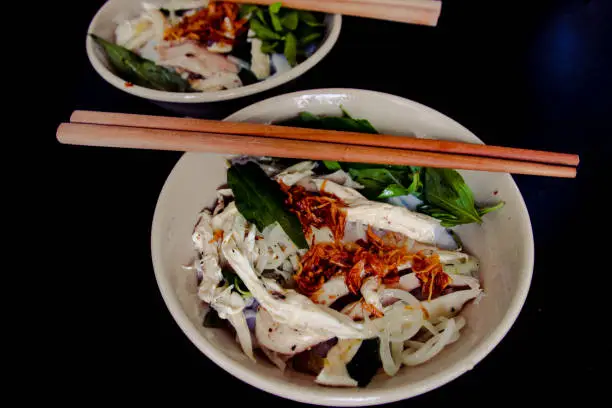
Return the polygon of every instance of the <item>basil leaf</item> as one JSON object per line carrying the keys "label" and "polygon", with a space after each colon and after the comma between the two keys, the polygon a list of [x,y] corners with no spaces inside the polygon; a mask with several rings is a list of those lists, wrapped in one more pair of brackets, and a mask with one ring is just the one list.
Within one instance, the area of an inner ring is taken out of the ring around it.
{"label": "basil leaf", "polygon": [[285,197],[278,184],[269,178],[258,164],[251,162],[241,165],[232,166],[228,171],[228,184],[234,193],[237,209],[250,222],[254,223],[261,232],[268,225],[278,222],[285,232],[299,248],[307,248],[308,245],[304,236],[301,225],[297,217],[286,209],[284,205]]}
{"label": "basil leaf", "polygon": [[291,31],[292,31],[296,30],[299,22],[299,16],[297,11],[293,10],[286,14],[281,18],[281,22],[284,27]]}
{"label": "basil leaf", "polygon": [[336,171],[338,170],[342,170],[342,168],[339,162],[337,161],[323,161],[323,163],[328,170]]}
{"label": "basil leaf", "polygon": [[495,211],[502,208],[505,204],[503,201],[499,203],[491,206],[479,208],[477,210],[479,215],[482,216],[490,212]]}
{"label": "basil leaf", "polygon": [[278,14],[270,13],[270,17],[273,29],[277,32],[282,32],[283,30],[283,25],[282,25],[280,17],[279,18]]}
{"label": "basil leaf", "polygon": [[111,64],[120,76],[124,79],[138,85],[154,89],[173,92],[186,92],[190,90],[189,82],[184,79],[177,73],[164,67],[158,66],[152,61],[143,58],[131,51],[125,48],[107,41],[95,35],[90,34],[94,41],[102,47]]}
{"label": "basil leaf", "polygon": [[258,38],[264,40],[281,40],[284,38],[277,33],[273,31],[258,20],[252,19],[250,22],[250,27]]}
{"label": "basil leaf", "polygon": [[300,46],[304,46],[314,42],[315,41],[321,37],[322,37],[322,33],[318,32],[316,32],[305,36],[305,37],[300,38],[299,42]]}
{"label": "basil leaf", "polygon": [[414,194],[418,192],[422,186],[420,179],[420,172],[412,173],[412,179],[411,184],[406,187],[400,184],[390,184],[378,195],[377,199],[384,199],[399,196]]}
{"label": "basil leaf", "polygon": [[232,269],[228,267],[224,267],[222,270],[222,274],[225,282],[228,285],[232,285],[234,286],[232,290],[238,293],[243,297],[250,297],[252,296],[248,289],[241,279]]}
{"label": "basil leaf", "polygon": [[297,64],[297,39],[292,33],[288,33],[285,38],[284,54],[287,60],[292,67]]}
{"label": "basil leaf", "polygon": [[464,181],[460,174],[454,170],[450,169],[424,168],[424,181],[423,198],[426,203],[445,211],[453,216],[462,223],[467,223],[474,222],[481,223],[482,219],[475,207],[473,193]]}
{"label": "basil leaf", "polygon": [[[401,171],[392,170],[384,168],[367,168],[361,169],[349,168],[348,172],[354,181],[361,184],[365,187],[362,192],[367,198],[371,199],[386,198],[398,195],[405,195],[404,191],[409,190],[402,184],[404,179],[409,179],[409,175],[405,175],[405,170]],[[386,188],[390,188],[389,190],[385,192]],[[385,193],[385,197],[380,196]]]}
{"label": "basil leaf", "polygon": [[[257,8],[257,11],[256,9],[255,13],[261,23],[265,26],[269,25],[268,24],[267,19],[266,21],[264,10],[261,8]],[[252,24],[252,21],[249,23]]]}
{"label": "basil leaf", "polygon": [[260,8],[256,5],[252,5],[247,4],[240,6],[240,18],[252,17],[253,14],[256,14],[259,9]]}
{"label": "basil leaf", "polygon": [[[417,210],[440,220],[442,226],[449,227],[476,222],[482,222],[482,215],[503,208],[504,202],[489,207],[479,208],[475,206],[473,194],[459,173],[451,169],[423,168],[416,166],[378,165],[377,164],[323,161],[323,163],[328,170],[336,171],[340,168],[348,172],[353,180],[361,184],[365,187],[361,192],[369,199],[384,199],[396,196],[411,194],[424,202]],[[317,116],[307,112],[301,112],[298,117],[283,122],[282,125],[310,128],[367,133],[378,133],[370,122],[364,119],[355,119],[341,106],[343,115],[339,117],[331,117]]]}
{"label": "basil leaf", "polygon": [[298,11],[299,15],[299,19],[303,22],[309,26],[314,27],[320,27],[325,25],[317,19],[315,15],[311,12],[303,10]]}
{"label": "basil leaf", "polygon": [[264,41],[261,47],[261,51],[264,53],[268,54],[273,53],[275,52],[276,48],[280,43],[279,41],[269,42],[271,41]]}
{"label": "basil leaf", "polygon": [[282,2],[276,2],[278,3],[274,3],[269,6],[269,10],[270,14],[278,14],[282,6]]}

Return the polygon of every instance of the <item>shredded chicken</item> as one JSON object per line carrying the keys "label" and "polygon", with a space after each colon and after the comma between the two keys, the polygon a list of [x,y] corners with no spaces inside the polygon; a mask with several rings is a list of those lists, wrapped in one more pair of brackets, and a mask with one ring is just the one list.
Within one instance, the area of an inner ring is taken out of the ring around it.
{"label": "shredded chicken", "polygon": [[296,214],[302,225],[305,236],[308,238],[312,235],[312,227],[317,228],[328,227],[331,231],[335,240],[339,241],[343,238],[346,222],[346,213],[342,208],[346,206],[338,197],[324,192],[319,193],[307,191],[304,187],[297,185],[289,187],[281,182],[281,187],[287,195],[286,203],[291,211]]}

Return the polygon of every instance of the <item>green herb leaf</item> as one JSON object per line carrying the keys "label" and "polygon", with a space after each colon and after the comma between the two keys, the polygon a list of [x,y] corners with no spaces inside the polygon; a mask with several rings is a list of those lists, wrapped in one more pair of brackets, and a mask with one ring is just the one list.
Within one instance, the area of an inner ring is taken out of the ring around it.
{"label": "green herb leaf", "polygon": [[224,267],[222,270],[222,274],[225,282],[228,285],[234,285],[232,290],[238,293],[244,297],[250,297],[252,296],[248,289],[241,279],[232,269],[228,267]]}
{"label": "green herb leaf", "polygon": [[[268,26],[268,22],[265,17],[265,13],[263,9],[261,8],[257,8],[257,11],[256,9],[255,14],[259,20],[263,25],[267,27]],[[250,21],[250,24],[252,24],[252,21]]]}
{"label": "green herb leaf", "polygon": [[311,43],[312,43],[321,37],[322,37],[322,33],[318,32],[315,32],[300,38],[299,42],[300,46],[305,46]]}
{"label": "green herb leaf", "polygon": [[316,116],[308,112],[301,112],[298,117],[282,123],[288,126],[292,126],[308,128],[322,129],[343,131],[347,131],[376,134],[377,132],[367,120],[356,120],[349,117],[336,117]]}
{"label": "green herb leaf", "polygon": [[280,43],[279,41],[274,41],[272,42],[268,41],[264,41],[262,45],[261,50],[262,52],[267,54],[274,53],[277,47]]}
{"label": "green herb leaf", "polygon": [[[475,207],[473,193],[464,181],[460,174],[454,170],[450,169],[424,168],[424,181],[423,198],[426,203],[438,208],[437,213],[442,210],[453,216],[452,218],[458,223],[470,223],[474,222],[481,223],[482,219]],[[441,218],[450,222],[451,218],[445,215]]]}
{"label": "green herb leaf", "polygon": [[303,22],[309,26],[314,27],[320,27],[325,25],[317,19],[315,15],[311,12],[303,10],[298,11],[299,15],[299,19]]}
{"label": "green herb leaf", "polygon": [[293,10],[286,14],[281,18],[281,22],[284,27],[291,31],[292,31],[296,30],[299,22],[299,15],[297,11]]}
{"label": "green herb leaf", "polygon": [[255,15],[259,9],[260,8],[256,5],[245,4],[240,7],[240,18],[252,17],[254,13]]}
{"label": "green herb leaf", "polygon": [[339,162],[337,161],[323,161],[323,163],[327,169],[333,171],[342,170],[342,168]]}
{"label": "green herb leaf", "polygon": [[283,32],[283,25],[282,25],[280,17],[279,18],[278,14],[270,13],[270,17],[273,29],[277,32]]}
{"label": "green herb leaf", "polygon": [[[459,173],[451,169],[444,169],[424,168],[413,166],[382,165],[363,163],[341,163],[333,161],[322,162],[328,170],[336,171],[341,168],[349,173],[352,179],[365,187],[361,192],[369,199],[386,199],[392,197],[410,194],[419,198],[424,202],[417,210],[440,220],[442,226],[449,227],[476,222],[482,222],[482,215],[502,208],[504,203],[482,208],[475,207],[473,194]],[[376,130],[369,121],[362,119],[355,119],[341,106],[343,117],[331,117],[317,116],[307,112],[301,112],[298,117],[281,123],[287,126],[368,133],[376,134]]]}
{"label": "green herb leaf", "polygon": [[257,38],[264,40],[282,40],[283,36],[273,31],[258,20],[252,19],[250,22],[250,28],[254,31]]}
{"label": "green herb leaf", "polygon": [[477,210],[479,215],[482,216],[490,212],[495,211],[502,208],[505,204],[506,203],[502,201],[494,205],[488,207],[478,208]]}
{"label": "green herb leaf", "polygon": [[282,2],[278,2],[274,3],[269,6],[269,10],[270,14],[278,14],[282,6]]}
{"label": "green herb leaf", "polygon": [[145,59],[125,48],[107,41],[95,35],[90,34],[94,41],[102,47],[106,54],[111,64],[122,78],[135,84],[142,86],[159,90],[174,92],[186,92],[190,90],[190,86],[188,82],[175,72],[163,67],[157,65],[152,61]]}
{"label": "green herb leaf", "polygon": [[288,33],[285,38],[284,53],[285,56],[292,67],[297,64],[297,40],[294,34]]}
{"label": "green herb leaf", "polygon": [[[377,199],[393,197],[393,196],[410,194],[411,190],[404,184],[406,179],[410,181],[409,170],[404,169],[399,171],[385,168],[362,168],[364,169],[349,168],[348,172],[353,180],[361,184],[365,187],[362,192],[368,199]],[[412,184],[407,183],[408,186]]]}
{"label": "green herb leaf", "polygon": [[268,225],[278,222],[285,232],[299,248],[307,248],[308,245],[304,236],[301,225],[297,217],[286,209],[284,205],[285,197],[278,184],[269,178],[258,164],[251,162],[242,165],[232,166],[228,171],[228,184],[234,193],[237,209],[250,222],[254,223],[261,232]]}

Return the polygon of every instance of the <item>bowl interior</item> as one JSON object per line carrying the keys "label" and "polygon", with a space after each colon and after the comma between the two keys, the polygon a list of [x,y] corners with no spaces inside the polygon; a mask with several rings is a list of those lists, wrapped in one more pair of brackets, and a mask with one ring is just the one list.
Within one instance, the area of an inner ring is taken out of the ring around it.
{"label": "bowl interior", "polygon": [[[199,92],[185,93],[160,91],[135,85],[127,87],[125,81],[115,74],[105,54],[88,35],[86,42],[86,47],[89,59],[97,72],[107,81],[118,88],[132,94],[154,100],[165,102],[181,102],[186,103],[215,102],[243,97],[267,90],[280,85],[298,77],[322,60],[325,55],[331,50],[339,35],[341,24],[341,15],[327,15],[325,20],[326,28],[325,34],[314,54],[306,60],[289,71],[281,74],[276,74],[261,82],[234,89],[212,92]],[[95,16],[90,25],[88,32],[95,34],[109,41],[114,41],[114,34],[118,21],[130,18],[134,18],[141,14],[143,9],[141,0],[108,0]],[[149,4],[163,4],[164,0],[150,0]]]}
{"label": "bowl interior", "polygon": [[[459,340],[426,364],[403,369],[392,379],[380,373],[366,389],[325,388],[315,385],[312,377],[292,372],[283,375],[263,358],[254,363],[244,356],[236,343],[225,331],[204,328],[196,294],[196,283],[194,277],[180,268],[194,256],[190,239],[198,212],[204,207],[212,205],[215,199],[215,189],[226,182],[226,169],[224,157],[220,155],[187,153],[183,156],[169,176],[158,201],[152,231],[152,252],[156,276],[162,293],[172,314],[193,343],[209,357],[237,377],[267,391],[300,401],[338,406],[376,404],[407,398],[444,384],[472,367],[498,343],[513,323],[521,308],[528,290],[533,266],[533,242],[529,216],[522,198],[512,178],[508,174],[461,171],[474,193],[476,200],[482,203],[503,200],[507,203],[502,210],[486,215],[483,225],[470,225],[457,228],[467,250],[481,259],[481,279],[486,295],[476,304],[469,304],[464,311],[467,323]],[[292,117],[301,111],[331,115],[341,115],[340,105],[355,117],[368,119],[380,132],[483,143],[466,129],[447,117],[420,104],[381,93],[351,90],[320,90],[284,95],[255,104],[229,117],[231,121],[272,122]]]}

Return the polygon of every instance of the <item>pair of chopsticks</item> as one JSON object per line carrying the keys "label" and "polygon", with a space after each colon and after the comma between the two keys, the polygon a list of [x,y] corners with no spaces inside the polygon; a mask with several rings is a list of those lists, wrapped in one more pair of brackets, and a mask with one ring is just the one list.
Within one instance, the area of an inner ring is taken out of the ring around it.
{"label": "pair of chopsticks", "polygon": [[[442,2],[438,0],[282,0],[282,6],[289,8],[355,16],[408,23],[432,26],[436,26],[441,10]],[[265,5],[269,5],[278,2],[278,0],[227,0],[236,3],[243,3]]]}
{"label": "pair of chopsticks", "polygon": [[237,123],[210,120],[87,111],[75,111],[71,117],[71,123],[61,123],[57,131],[57,138],[61,143],[77,145],[180,151],[186,151],[321,160],[461,169],[569,178],[575,178],[579,159],[578,155],[494,146],[386,135],[309,129],[250,123]]}

